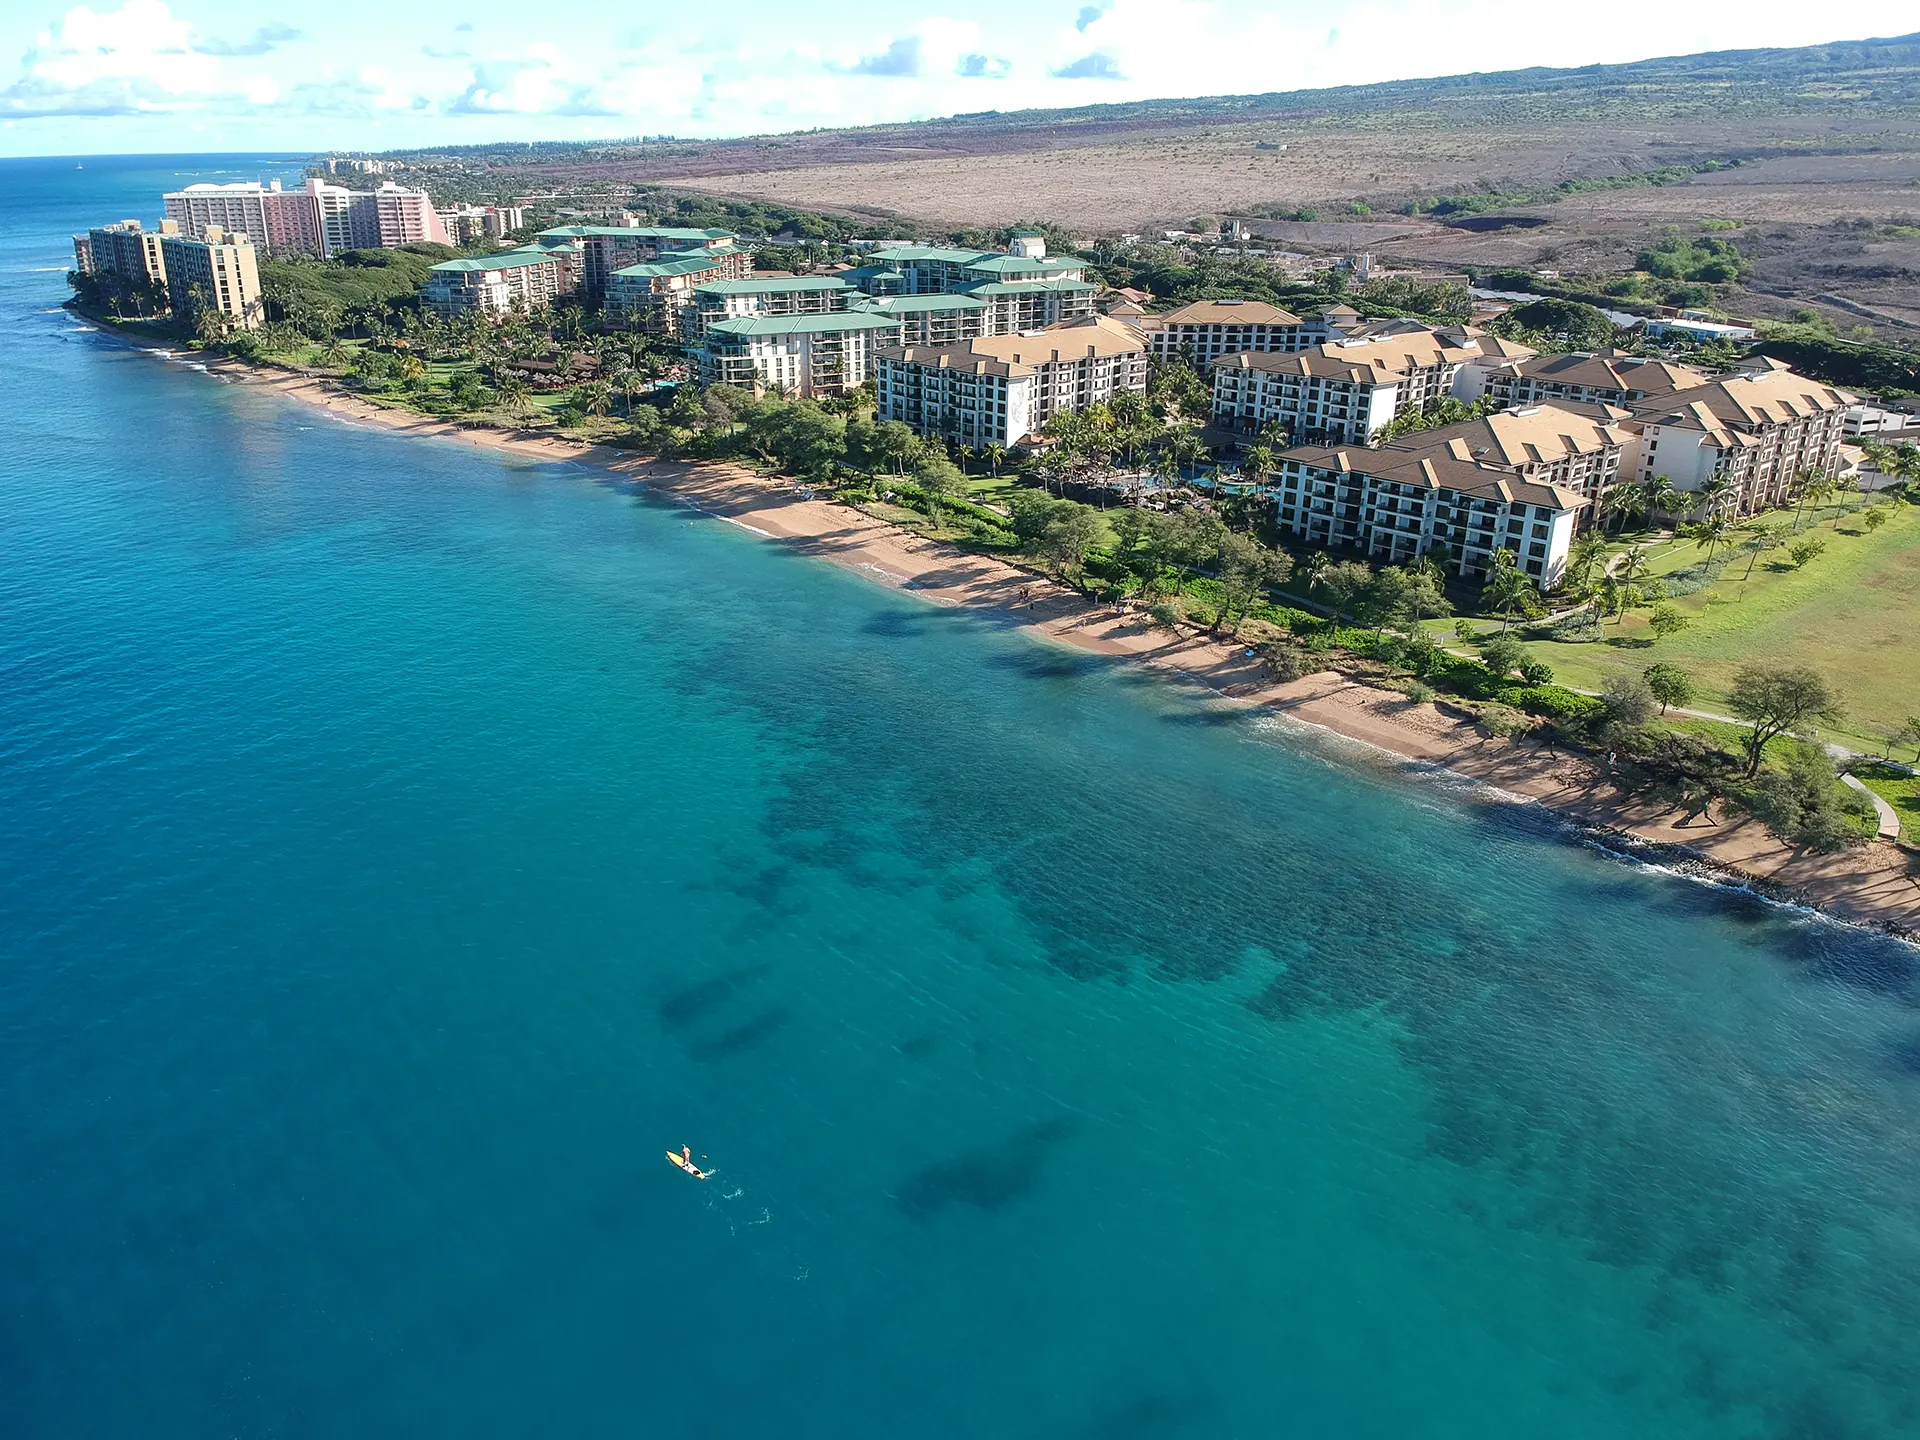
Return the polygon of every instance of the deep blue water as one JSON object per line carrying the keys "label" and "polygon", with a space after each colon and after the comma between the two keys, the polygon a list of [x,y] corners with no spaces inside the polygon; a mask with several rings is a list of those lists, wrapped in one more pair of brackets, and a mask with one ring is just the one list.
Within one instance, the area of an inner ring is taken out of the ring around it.
{"label": "deep blue water", "polygon": [[[1154,681],[916,602],[595,476],[359,429],[126,347],[56,310],[73,227],[155,210],[164,185],[260,172],[252,161],[0,162],[0,323],[9,401],[0,456],[0,1403],[9,1437],[863,1436],[1887,1437],[1920,1433],[1911,1345],[1920,1312],[1920,1027],[1912,950],[1586,851],[1525,810],[1483,805]],[[719,1168],[704,1186],[663,1161],[684,1140]]]}

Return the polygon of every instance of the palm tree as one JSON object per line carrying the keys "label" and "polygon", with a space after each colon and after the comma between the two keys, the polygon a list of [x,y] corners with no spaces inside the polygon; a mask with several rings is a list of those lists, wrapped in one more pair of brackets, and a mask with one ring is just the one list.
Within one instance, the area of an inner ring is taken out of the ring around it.
{"label": "palm tree", "polygon": [[998,443],[990,443],[983,448],[982,453],[990,468],[990,472],[994,478],[998,478],[1000,468],[1006,461],[1008,454],[1006,447]]}
{"label": "palm tree", "polygon": [[1255,444],[1247,448],[1243,455],[1242,472],[1249,477],[1255,486],[1259,486],[1274,472],[1275,458],[1272,450],[1264,444]]}
{"label": "palm tree", "polygon": [[1582,589],[1590,583],[1595,567],[1603,563],[1608,550],[1604,537],[1595,531],[1587,530],[1575,539],[1569,549],[1566,573],[1570,584],[1576,589]]}
{"label": "palm tree", "polygon": [[1707,519],[1719,514],[1723,504],[1734,494],[1735,488],[1731,479],[1723,474],[1716,474],[1704,484],[1700,492],[1701,501],[1704,505]]}
{"label": "palm tree", "polygon": [[1685,500],[1684,494],[1669,476],[1660,476],[1646,483],[1648,518],[1655,514],[1677,517],[1681,512],[1680,508]]}
{"label": "palm tree", "polygon": [[1706,518],[1685,529],[1696,542],[1696,547],[1707,551],[1705,564],[1711,565],[1715,549],[1730,542],[1733,526],[1730,520],[1709,508]]}
{"label": "palm tree", "polygon": [[1802,470],[1800,474],[1801,488],[1793,524],[1793,532],[1798,533],[1801,519],[1808,501],[1821,502],[1830,491],[1830,483],[1825,475],[1809,470]]}
{"label": "palm tree", "polygon": [[1600,507],[1604,515],[1612,516],[1616,519],[1615,534],[1621,533],[1630,517],[1646,513],[1649,502],[1647,494],[1640,486],[1629,484],[1619,484],[1607,490]]}
{"label": "palm tree", "polygon": [[1833,528],[1837,532],[1840,515],[1847,495],[1858,491],[1858,482],[1852,476],[1835,477],[1832,483],[1832,495],[1834,503]]}
{"label": "palm tree", "polygon": [[519,374],[509,372],[497,382],[496,389],[504,407],[510,415],[525,419],[531,407],[525,380]]}
{"label": "palm tree", "polygon": [[1302,565],[1300,573],[1304,576],[1306,583],[1306,593],[1310,595],[1321,582],[1332,563],[1331,557],[1325,551],[1317,551]]}
{"label": "palm tree", "polygon": [[1768,524],[1755,524],[1751,529],[1747,547],[1751,553],[1748,567],[1742,577],[1743,585],[1749,578],[1760,554],[1778,547],[1782,543],[1778,531]]}
{"label": "palm tree", "polygon": [[1486,603],[1501,612],[1503,633],[1510,625],[1513,610],[1525,604],[1536,590],[1533,581],[1519,568],[1517,558],[1513,551],[1502,548],[1494,551],[1491,560],[1491,572],[1483,588],[1483,597]]}

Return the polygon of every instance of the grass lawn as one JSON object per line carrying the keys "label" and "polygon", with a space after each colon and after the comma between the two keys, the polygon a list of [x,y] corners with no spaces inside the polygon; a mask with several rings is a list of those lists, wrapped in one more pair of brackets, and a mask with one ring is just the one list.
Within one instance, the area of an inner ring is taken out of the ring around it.
{"label": "grass lawn", "polygon": [[[1744,558],[1730,564],[1718,585],[1671,602],[1693,622],[1691,629],[1657,642],[1648,631],[1646,613],[1629,614],[1623,626],[1607,625],[1607,639],[1598,643],[1531,642],[1528,650],[1554,667],[1557,681],[1594,690],[1615,670],[1643,668],[1657,660],[1676,664],[1693,676],[1700,689],[1697,708],[1722,709],[1735,670],[1752,661],[1809,665],[1827,676],[1845,697],[1847,720],[1832,730],[1833,738],[1877,751],[1883,738],[1920,709],[1920,518],[1920,508],[1898,503],[1888,507],[1889,521],[1876,533],[1865,532],[1856,517],[1843,520],[1840,532],[1823,522],[1817,533],[1828,542],[1827,551],[1798,570],[1762,561],[1743,585]],[[1693,563],[1693,546],[1677,546],[1684,564]]]}

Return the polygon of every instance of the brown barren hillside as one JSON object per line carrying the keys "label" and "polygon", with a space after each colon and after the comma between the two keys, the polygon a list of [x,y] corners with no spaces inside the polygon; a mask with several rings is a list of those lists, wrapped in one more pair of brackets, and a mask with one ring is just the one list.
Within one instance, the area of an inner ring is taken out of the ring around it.
{"label": "brown barren hillside", "polygon": [[[1664,226],[1738,221],[1741,252],[1757,260],[1748,289],[1759,312],[1813,301],[1857,316],[1920,325],[1920,35],[1783,50],[1734,51],[1571,70],[1533,70],[1250,97],[1223,97],[972,116],[850,130],[714,141],[557,145],[417,153],[411,163],[558,197],[653,185],[898,222],[902,231],[952,230],[1042,219],[1088,236],[1183,227],[1194,217],[1247,217],[1282,244],[1312,252],[1369,248],[1388,261],[1433,267],[1556,266],[1570,272],[1620,268]],[[1440,198],[1467,196],[1476,203],[1442,224],[1410,213]],[[1307,210],[1315,224],[1271,220]]]}

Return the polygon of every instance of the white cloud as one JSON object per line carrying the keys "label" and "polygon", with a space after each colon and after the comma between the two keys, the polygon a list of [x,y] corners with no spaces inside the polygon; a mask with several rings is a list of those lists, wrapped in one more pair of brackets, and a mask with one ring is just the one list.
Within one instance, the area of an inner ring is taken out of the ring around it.
{"label": "white cloud", "polygon": [[247,73],[228,79],[226,59],[264,55],[300,34],[279,22],[262,25],[245,41],[196,40],[189,22],[173,15],[165,0],[126,0],[118,11],[96,11],[86,6],[72,8],[52,26],[39,32],[21,59],[18,77],[0,93],[0,114],[13,117],[102,116],[162,113],[214,104],[266,105],[278,97],[278,86],[264,77]]}

